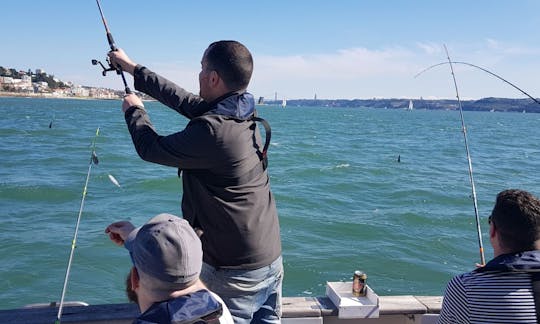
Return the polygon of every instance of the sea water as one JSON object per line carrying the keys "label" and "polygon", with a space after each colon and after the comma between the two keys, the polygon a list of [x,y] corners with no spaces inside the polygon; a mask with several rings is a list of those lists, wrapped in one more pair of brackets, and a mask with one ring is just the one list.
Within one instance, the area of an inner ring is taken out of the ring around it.
{"label": "sea water", "polygon": [[[380,295],[442,295],[447,282],[453,275],[470,270],[480,261],[479,244],[463,131],[458,111],[394,110],[357,108],[289,107],[258,106],[259,115],[272,125],[272,138],[269,153],[269,172],[280,219],[285,273],[283,291],[284,296],[322,296],[328,281],[351,281],[354,270],[362,270],[368,274],[367,283]],[[94,141],[99,164],[92,166],[65,300],[81,300],[92,304],[125,302],[124,279],[130,267],[128,252],[110,242],[103,229],[113,221],[128,219],[138,226],[158,213],[166,212],[181,215],[180,202],[183,187],[175,169],[142,161],[135,152],[123,118],[120,101],[8,98],[0,98],[0,211],[0,309],[15,308],[26,304],[59,301]],[[498,192],[508,188],[522,188],[540,196],[540,133],[538,129],[540,114],[470,112],[465,111],[464,115],[475,181],[483,243],[487,261],[493,256],[487,232],[487,220]],[[147,102],[146,106],[157,131],[163,135],[182,130],[187,121],[184,117],[156,102]],[[114,186],[108,175],[117,179],[121,187]]]}

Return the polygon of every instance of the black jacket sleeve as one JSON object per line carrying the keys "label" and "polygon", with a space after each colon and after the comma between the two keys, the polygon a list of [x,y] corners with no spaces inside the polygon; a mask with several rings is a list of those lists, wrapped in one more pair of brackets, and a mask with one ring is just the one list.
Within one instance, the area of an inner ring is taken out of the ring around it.
{"label": "black jacket sleeve", "polygon": [[167,79],[155,73],[143,66],[137,65],[134,74],[134,82],[136,90],[143,92],[169,107],[175,110],[189,119],[200,116],[209,110],[210,108],[207,102],[200,97],[183,89]]}
{"label": "black jacket sleeve", "polygon": [[203,118],[198,118],[189,122],[184,130],[165,136],[159,135],[155,130],[144,108],[137,106],[133,106],[126,111],[125,118],[135,148],[139,156],[146,161],[183,169],[190,169],[211,168],[215,163],[216,159],[212,156],[211,152],[216,152],[211,148],[216,145],[216,141],[214,137],[214,131],[208,122]]}

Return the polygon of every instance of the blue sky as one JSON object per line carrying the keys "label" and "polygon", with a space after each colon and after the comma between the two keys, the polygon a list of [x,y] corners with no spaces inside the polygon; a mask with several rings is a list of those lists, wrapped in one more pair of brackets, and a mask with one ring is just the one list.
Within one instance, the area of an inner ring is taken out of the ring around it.
{"label": "blue sky", "polygon": [[[451,59],[478,65],[501,76],[535,97],[540,97],[540,0],[526,0],[384,1],[340,0],[330,1],[308,0],[237,1],[101,0],[103,10],[117,45],[122,48],[136,61],[165,76],[191,91],[198,92],[197,74],[200,68],[201,55],[209,43],[222,39],[235,39],[245,44],[254,55],[255,69],[249,91],[257,96],[294,98],[346,98],[456,98],[448,64],[434,68],[416,78],[417,73],[432,65],[446,60],[443,45],[447,45]],[[115,73],[102,77],[99,69],[89,63],[94,58],[104,61],[108,46],[95,0],[18,0],[2,2],[2,45],[0,49],[0,66],[23,70],[41,68],[63,80],[85,85],[123,89],[121,80]],[[462,65],[454,66],[460,95],[464,100],[491,97],[521,98],[525,96],[512,87],[480,70]]]}

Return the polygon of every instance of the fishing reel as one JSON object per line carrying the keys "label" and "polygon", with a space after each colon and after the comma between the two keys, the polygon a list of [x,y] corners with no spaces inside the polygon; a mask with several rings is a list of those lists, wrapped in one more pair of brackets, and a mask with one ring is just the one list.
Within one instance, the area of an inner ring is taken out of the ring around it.
{"label": "fishing reel", "polygon": [[94,59],[92,59],[92,65],[100,65],[103,71],[102,70],[102,75],[105,76],[106,76],[107,72],[112,71],[116,71],[118,75],[119,74],[121,73],[121,70],[114,67],[110,61],[109,57],[108,59],[107,57],[107,63],[109,66],[108,68],[103,65],[101,61]]}

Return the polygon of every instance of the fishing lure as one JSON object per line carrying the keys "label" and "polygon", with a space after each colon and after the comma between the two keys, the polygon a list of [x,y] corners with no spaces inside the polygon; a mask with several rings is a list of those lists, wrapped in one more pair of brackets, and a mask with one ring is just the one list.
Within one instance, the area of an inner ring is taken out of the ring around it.
{"label": "fishing lure", "polygon": [[115,177],[110,174],[108,174],[109,179],[112,183],[118,187],[122,187],[121,186]]}

